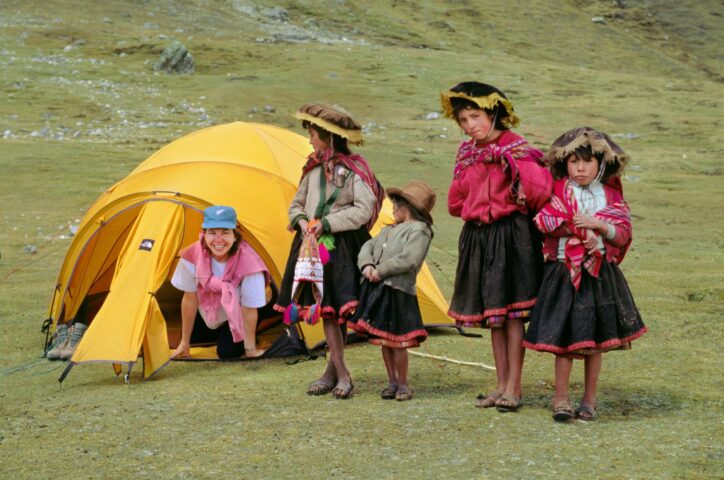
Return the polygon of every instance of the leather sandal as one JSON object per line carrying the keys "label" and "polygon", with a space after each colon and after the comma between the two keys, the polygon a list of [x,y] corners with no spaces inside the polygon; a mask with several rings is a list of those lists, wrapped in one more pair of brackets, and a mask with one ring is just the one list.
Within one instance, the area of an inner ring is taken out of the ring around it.
{"label": "leather sandal", "polygon": [[318,379],[309,386],[307,390],[307,395],[318,396],[324,395],[332,391],[334,386],[322,379]]}
{"label": "leather sandal", "polygon": [[407,388],[398,389],[395,395],[395,400],[400,401],[408,401],[412,399],[413,398],[413,394],[410,388],[406,387]]}
{"label": "leather sandal", "polygon": [[354,387],[353,383],[350,379],[348,382],[338,382],[332,391],[332,396],[336,399],[341,399],[345,400],[351,398],[353,394]]}
{"label": "leather sandal", "polygon": [[477,396],[474,403],[475,407],[480,408],[490,408],[496,406],[496,401],[502,397],[502,393],[496,390],[495,390],[490,393],[486,395],[482,393]]}
{"label": "leather sandal", "polygon": [[595,407],[587,404],[581,403],[576,409],[574,413],[576,419],[583,421],[592,421],[596,420],[597,416],[596,409]]}
{"label": "leather sandal", "polygon": [[395,399],[395,397],[397,390],[397,385],[395,384],[390,384],[385,388],[383,389],[380,395],[381,398],[386,400]]}
{"label": "leather sandal", "polygon": [[560,422],[565,422],[573,418],[574,414],[571,402],[567,398],[567,400],[560,401],[553,404],[553,413],[552,415],[554,420]]}
{"label": "leather sandal", "polygon": [[495,404],[497,411],[502,413],[509,412],[514,412],[518,410],[522,404],[522,398],[511,395],[504,394],[497,400]]}

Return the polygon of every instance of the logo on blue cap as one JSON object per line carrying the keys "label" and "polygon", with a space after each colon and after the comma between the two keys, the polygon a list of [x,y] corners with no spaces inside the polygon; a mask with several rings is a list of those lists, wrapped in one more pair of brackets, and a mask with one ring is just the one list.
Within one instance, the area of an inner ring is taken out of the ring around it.
{"label": "logo on blue cap", "polygon": [[204,219],[201,227],[205,229],[215,228],[232,229],[236,228],[237,220],[236,212],[232,207],[226,206],[212,206],[204,209]]}

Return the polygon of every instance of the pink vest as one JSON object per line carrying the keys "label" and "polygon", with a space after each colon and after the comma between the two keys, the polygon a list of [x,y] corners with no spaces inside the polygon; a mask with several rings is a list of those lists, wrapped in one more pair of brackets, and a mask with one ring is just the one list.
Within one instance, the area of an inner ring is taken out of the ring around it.
{"label": "pink vest", "polygon": [[229,318],[229,325],[234,342],[240,342],[244,340],[243,318],[237,290],[244,277],[254,273],[264,272],[267,285],[271,279],[267,268],[257,253],[245,241],[241,241],[236,252],[227,259],[224,273],[221,278],[213,276],[211,265],[212,255],[202,243],[204,241],[202,232],[200,240],[185,248],[181,253],[182,258],[194,264],[196,272],[197,292],[199,303],[199,308],[203,310],[206,323],[210,326],[217,325],[218,310],[221,305]]}

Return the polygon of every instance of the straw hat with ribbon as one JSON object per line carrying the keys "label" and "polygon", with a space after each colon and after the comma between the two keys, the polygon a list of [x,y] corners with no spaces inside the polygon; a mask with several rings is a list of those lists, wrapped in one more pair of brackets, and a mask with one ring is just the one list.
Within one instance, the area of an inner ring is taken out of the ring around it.
{"label": "straw hat with ribbon", "polygon": [[312,123],[331,133],[338,135],[343,138],[347,139],[349,143],[360,146],[363,142],[362,129],[361,125],[354,120],[349,112],[343,108],[336,105],[318,104],[304,104],[294,115],[295,118]]}

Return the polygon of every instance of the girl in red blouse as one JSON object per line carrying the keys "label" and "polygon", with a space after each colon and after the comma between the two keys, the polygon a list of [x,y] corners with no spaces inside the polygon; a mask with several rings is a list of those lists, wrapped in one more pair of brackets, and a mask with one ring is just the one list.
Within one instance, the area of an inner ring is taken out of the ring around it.
{"label": "girl in red blouse", "polygon": [[495,407],[501,412],[514,411],[521,405],[522,391],[521,381],[524,355],[522,344],[524,325],[535,302],[540,283],[542,267],[541,239],[530,217],[545,204],[551,194],[552,178],[541,162],[542,152],[529,145],[525,139],[509,130],[520,122],[511,103],[502,91],[490,85],[477,82],[464,82],[441,94],[441,100],[445,115],[455,120],[470,139],[462,143],[458,150],[452,182],[448,194],[448,213],[465,221],[459,240],[459,254],[454,291],[448,314],[455,319],[458,326],[490,328],[497,375],[497,387],[491,393],[479,395],[475,403],[480,408]]}

